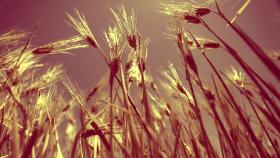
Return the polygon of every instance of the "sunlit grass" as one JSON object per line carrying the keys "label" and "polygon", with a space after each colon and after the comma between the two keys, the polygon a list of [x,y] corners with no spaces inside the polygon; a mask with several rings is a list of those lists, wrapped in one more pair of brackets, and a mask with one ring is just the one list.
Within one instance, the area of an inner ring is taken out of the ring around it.
{"label": "sunlit grass", "polygon": [[[279,86],[263,79],[254,67],[241,57],[238,48],[234,48],[222,38],[218,34],[205,20],[209,14],[214,14],[219,19],[225,21],[228,25],[263,63],[265,68],[280,82],[279,69],[275,62],[279,62],[279,52],[267,53],[237,25],[223,14],[221,6],[214,0],[210,0],[199,3],[189,2],[175,2],[161,3],[162,12],[176,24],[172,25],[169,35],[178,48],[178,53],[181,58],[177,61],[184,64],[180,68],[166,61],[167,68],[159,69],[161,76],[155,76],[148,71],[148,38],[143,37],[137,26],[134,11],[128,12],[123,5],[110,9],[115,20],[113,24],[104,33],[104,41],[107,47],[102,49],[91,30],[84,15],[77,9],[74,14],[67,14],[70,26],[80,35],[70,37],[37,47],[30,44],[33,34],[20,30],[12,30],[0,35],[0,157],[24,158],[33,157],[54,157],[58,158],[69,157],[75,158],[92,157],[134,157],[138,158],[149,157],[159,158],[194,157],[198,158],[203,157],[259,157],[264,158],[279,157],[280,111],[279,103],[280,101]],[[83,92],[75,82],[65,73],[61,64],[51,66],[47,65],[40,60],[47,55],[61,53],[71,53],[71,50],[84,48],[89,46],[98,51],[101,60],[105,61],[108,70],[92,88],[90,92]],[[219,50],[221,56],[227,54],[240,65],[220,70],[208,55],[210,49],[212,53]],[[187,29],[189,25],[200,26],[213,35],[213,39],[198,37],[196,31]],[[203,75],[197,62],[198,58],[208,64],[211,69],[207,82],[201,79]],[[236,15],[240,16],[251,1],[247,1],[239,10]],[[180,73],[178,69],[183,69],[185,73]],[[193,55],[194,51],[199,54]]]}

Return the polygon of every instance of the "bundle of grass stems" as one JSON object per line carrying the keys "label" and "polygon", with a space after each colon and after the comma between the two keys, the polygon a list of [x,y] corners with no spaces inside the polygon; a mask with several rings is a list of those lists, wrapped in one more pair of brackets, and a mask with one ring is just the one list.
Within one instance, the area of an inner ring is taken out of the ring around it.
{"label": "bundle of grass stems", "polygon": [[[204,157],[215,158],[221,157],[228,158],[250,157],[271,158],[280,157],[279,143],[280,139],[280,95],[279,91],[280,70],[277,64],[280,55],[271,57],[243,30],[232,20],[224,15],[219,3],[214,0],[198,3],[169,1],[161,4],[161,11],[172,19],[172,26],[170,30],[170,36],[176,45],[182,66],[176,68],[172,63],[168,63],[168,70],[160,69],[161,76],[154,76],[147,71],[148,38],[143,37],[137,26],[134,11],[129,11],[122,5],[110,10],[115,21],[103,35],[108,48],[104,49],[92,33],[85,16],[79,11],[67,14],[69,22],[78,35],[60,40],[41,46],[33,46],[31,41],[36,31],[36,27],[30,32],[18,29],[13,30],[0,34],[0,158],[62,158],[66,157],[77,158],[103,157],[114,158],[122,157],[131,158],[200,158]],[[107,71],[89,92],[83,92],[65,72],[62,65],[48,65],[41,60],[50,54],[68,53],[74,49],[81,49],[90,46],[106,64]],[[267,81],[244,59],[240,56],[241,52],[223,39],[214,28],[205,21],[210,14],[225,23],[240,39],[263,64],[265,68],[275,79],[274,84]],[[221,71],[208,55],[209,50],[223,52],[218,55],[229,55],[238,64],[239,68],[232,67]],[[200,58],[212,68],[207,82],[202,80],[197,58]],[[202,27],[212,35],[214,39],[207,39],[199,37],[187,26]],[[236,17],[240,15],[249,3],[245,3],[238,12]],[[183,69],[184,74],[177,73],[177,69]],[[200,52],[194,58],[193,51]]]}

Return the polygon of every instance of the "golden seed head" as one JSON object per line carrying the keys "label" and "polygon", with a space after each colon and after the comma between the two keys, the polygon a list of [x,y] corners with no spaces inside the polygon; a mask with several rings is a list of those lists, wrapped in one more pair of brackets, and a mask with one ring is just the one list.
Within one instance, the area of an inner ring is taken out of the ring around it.
{"label": "golden seed head", "polygon": [[117,25],[120,29],[125,35],[128,38],[126,39],[130,47],[136,50],[137,44],[138,39],[137,39],[139,32],[137,28],[135,15],[133,9],[130,14],[128,14],[123,5],[117,7],[116,11],[112,9],[110,9],[115,19],[115,21]]}
{"label": "golden seed head", "polygon": [[73,15],[73,16],[67,13],[68,18],[70,22],[70,26],[74,28],[83,38],[87,40],[87,42],[95,48],[99,47],[98,46],[98,44],[90,29],[88,24],[84,15],[82,14],[76,9],[75,11],[75,15]]}
{"label": "golden seed head", "polygon": [[40,55],[48,54],[52,53],[61,52],[66,52],[75,49],[84,48],[88,46],[89,45],[82,44],[83,37],[79,36],[74,36],[72,37],[60,40],[57,41],[43,46],[37,48],[32,51],[33,54]]}
{"label": "golden seed head", "polygon": [[244,87],[245,77],[245,73],[241,71],[236,70],[234,67],[231,67],[231,71],[227,73],[227,77],[235,84],[241,87]]}
{"label": "golden seed head", "polygon": [[109,27],[108,31],[104,33],[106,40],[108,44],[111,49],[115,49],[119,46],[122,39],[121,31],[120,31],[118,27]]}
{"label": "golden seed head", "polygon": [[26,37],[27,35],[27,33],[21,30],[14,29],[14,30],[9,31],[0,35],[0,46],[5,46],[17,44],[21,43]]}

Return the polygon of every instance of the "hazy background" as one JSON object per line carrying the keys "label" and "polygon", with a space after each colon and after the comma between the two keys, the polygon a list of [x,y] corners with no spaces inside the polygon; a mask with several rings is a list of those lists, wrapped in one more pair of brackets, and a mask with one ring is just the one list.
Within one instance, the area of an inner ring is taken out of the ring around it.
{"label": "hazy background", "polygon": [[[0,33],[2,33],[16,27],[22,28],[31,31],[36,23],[40,24],[33,42],[34,46],[48,43],[63,38],[77,34],[74,30],[66,24],[66,12],[74,13],[74,8],[78,8],[86,16],[94,34],[97,36],[99,43],[104,43],[103,33],[113,21],[109,8],[122,3],[129,9],[134,8],[136,13],[138,25],[143,36],[151,38],[151,43],[149,47],[150,52],[148,60],[148,70],[156,74],[158,70],[161,66],[166,68],[168,61],[174,62],[176,66],[180,67],[180,61],[178,52],[173,41],[169,40],[165,34],[167,31],[167,24],[170,19],[160,13],[159,0],[128,0],[126,1],[116,0],[19,0],[0,0]],[[247,9],[237,21],[238,24],[265,49],[272,50],[280,49],[279,40],[280,42],[280,9],[278,0],[254,0]],[[93,48],[73,51],[74,56],[64,55],[54,55],[45,59],[52,63],[58,63],[63,62],[67,71],[77,82],[83,90],[88,90],[101,76],[107,67]],[[219,19],[213,16],[209,16],[208,20],[211,26],[232,45],[239,50],[243,57],[247,59],[255,68],[265,76],[267,80],[273,81],[273,79],[251,53],[247,47],[242,43],[238,37],[231,32],[229,28],[225,28],[225,24]],[[235,64],[222,52],[209,52],[212,60],[218,65],[220,69],[228,69],[230,65]],[[243,0],[232,0],[221,7],[228,17],[232,17],[242,4]],[[197,61],[199,65],[201,74],[205,74],[206,78],[209,69],[203,58],[197,57]],[[195,26],[190,26],[195,34],[198,30],[200,35],[211,37],[201,27]]]}

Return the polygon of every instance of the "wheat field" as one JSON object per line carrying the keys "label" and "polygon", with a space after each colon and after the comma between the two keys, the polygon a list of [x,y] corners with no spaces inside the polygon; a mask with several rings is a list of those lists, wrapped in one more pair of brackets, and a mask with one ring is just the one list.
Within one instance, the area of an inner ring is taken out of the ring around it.
{"label": "wheat field", "polygon": [[[210,0],[205,0],[198,3],[191,1],[162,1],[159,5],[159,12],[165,16],[170,22],[166,32],[168,40],[173,43],[177,51],[179,65],[166,60],[166,65],[158,69],[159,75],[155,75],[150,71],[148,62],[149,52],[148,47],[151,40],[140,31],[137,15],[134,10],[121,4],[115,7],[109,8],[113,22],[107,29],[98,31],[103,33],[104,40],[98,40],[93,32],[94,26],[90,26],[87,17],[78,9],[66,14],[67,23],[77,34],[40,46],[33,45],[32,40],[36,35],[39,25],[35,25],[31,32],[18,28],[1,33],[0,40],[0,158],[106,158],[117,158],[121,157],[132,158],[237,158],[242,157],[247,158],[280,158],[280,95],[279,91],[280,73],[279,63],[280,57],[279,51],[269,52],[264,49],[245,31],[236,22],[252,1],[248,0],[243,3],[233,17],[227,17],[223,10],[222,1]],[[79,86],[65,71],[63,64],[48,64],[43,60],[48,56],[62,55],[66,56],[71,55],[73,50],[78,51],[85,48],[95,50],[95,56],[105,64],[106,70],[99,78],[90,91],[84,91]],[[208,23],[207,16],[212,16],[225,23],[224,27],[233,32],[240,40],[260,62],[262,67],[273,77],[275,81],[267,81],[266,77],[259,73],[255,66],[242,57],[242,52],[222,37],[217,29]],[[229,56],[237,65],[221,69],[212,59],[209,55],[216,52],[221,56]],[[209,75],[205,76],[198,61],[202,61],[210,68]],[[212,38],[208,38],[201,36],[196,26],[210,34]]]}

